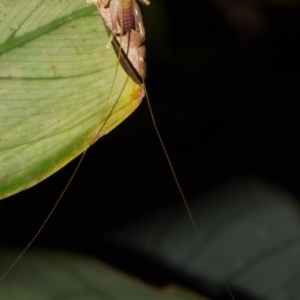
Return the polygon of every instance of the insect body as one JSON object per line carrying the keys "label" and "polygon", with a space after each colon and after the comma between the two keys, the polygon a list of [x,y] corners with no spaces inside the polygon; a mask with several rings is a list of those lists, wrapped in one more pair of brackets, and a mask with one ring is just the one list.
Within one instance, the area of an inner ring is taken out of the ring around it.
{"label": "insect body", "polygon": [[[113,35],[118,35],[118,24],[121,28],[121,34],[129,32],[133,29],[137,31],[143,39],[145,34],[141,13],[138,4],[133,0],[112,0],[110,3],[110,13],[112,25],[111,29]],[[142,2],[147,5],[151,3],[147,1]]]}
{"label": "insect body", "polygon": [[[138,84],[143,84],[146,72],[145,53],[145,32],[141,12],[137,3],[135,0],[87,0],[88,3],[94,3],[98,9],[99,12],[104,21],[105,25],[110,36],[110,40],[117,54],[120,58],[120,62],[127,74]],[[143,4],[148,5],[151,3],[147,0],[140,0]]]}
{"label": "insect body", "polygon": [[[88,3],[94,3],[97,7],[101,15],[111,30],[111,35],[115,36],[118,35],[122,35],[133,30],[137,31],[143,39],[145,35],[145,30],[143,24],[141,12],[138,5],[135,0],[87,0]],[[147,0],[141,0],[139,1],[147,6],[151,3]]]}

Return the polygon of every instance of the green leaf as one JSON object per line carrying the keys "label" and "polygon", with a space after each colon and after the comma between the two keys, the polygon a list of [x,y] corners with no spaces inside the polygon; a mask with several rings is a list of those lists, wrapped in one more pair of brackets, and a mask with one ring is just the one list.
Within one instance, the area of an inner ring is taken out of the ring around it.
{"label": "green leaf", "polygon": [[[109,300],[156,300],[208,300],[196,294],[181,287],[171,285],[162,289],[156,289],[117,271],[91,257],[75,255],[75,254],[44,251],[29,251],[22,259],[14,270],[1,282],[0,289],[0,299],[13,300],[26,300],[55,299],[67,300],[68,299],[78,299],[90,300],[94,299]],[[7,251],[1,250],[0,255],[0,269],[7,268],[7,262],[13,261],[18,253],[14,251]]]}
{"label": "green leaf", "polygon": [[62,167],[85,150],[97,139],[110,131],[121,122],[139,105],[142,95],[142,88],[131,80],[119,65],[114,50],[105,48],[109,39],[103,25],[101,18],[93,4],[87,5],[84,0],[63,1],[59,0],[6,0],[0,2],[0,199],[11,195],[38,183]]}

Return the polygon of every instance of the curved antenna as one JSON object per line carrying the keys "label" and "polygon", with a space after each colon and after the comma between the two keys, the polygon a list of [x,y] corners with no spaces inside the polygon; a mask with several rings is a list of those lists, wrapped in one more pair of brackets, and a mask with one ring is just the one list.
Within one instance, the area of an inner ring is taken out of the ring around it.
{"label": "curved antenna", "polygon": [[[97,140],[102,130],[106,124],[114,109],[115,105],[114,104],[106,119],[102,125],[95,134],[95,135],[87,149],[82,153],[80,158],[75,168],[65,186],[55,202],[53,206],[41,225],[35,234],[26,246],[20,253],[17,257],[10,265],[4,273],[0,278],[0,282],[4,280],[5,278],[12,270],[20,260],[35,241],[42,231],[46,225],[56,209],[68,189],[74,178],[78,170],[81,165],[89,147]],[[108,96],[106,101],[106,105],[111,97],[114,84],[115,84],[119,66],[119,55],[118,61],[111,86],[109,90]],[[116,104],[119,98],[118,97],[115,104]]]}
{"label": "curved antenna", "polygon": [[[160,131],[157,125],[155,116],[152,107],[148,94],[144,79],[142,76],[142,83],[144,87],[146,101],[148,106],[151,119],[157,136],[165,156],[173,177],[179,193],[192,224],[198,239],[201,247],[204,253],[208,259],[211,263],[215,271],[218,275],[225,287],[229,295],[232,300],[236,300],[230,288],[220,270],[215,260],[211,254],[206,247],[201,234],[197,226],[193,215],[188,204],[187,198],[184,193],[172,162],[169,156],[169,154],[160,132]],[[135,22],[141,22],[140,19]],[[143,2],[148,0],[140,0]],[[140,53],[137,51],[138,55]]]}

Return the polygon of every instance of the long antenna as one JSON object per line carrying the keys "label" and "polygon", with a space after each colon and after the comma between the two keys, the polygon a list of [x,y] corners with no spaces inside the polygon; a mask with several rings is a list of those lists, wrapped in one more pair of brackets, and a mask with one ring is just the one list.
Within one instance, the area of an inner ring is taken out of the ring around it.
{"label": "long antenna", "polygon": [[[193,227],[195,231],[201,246],[206,256],[210,261],[215,271],[219,276],[226,289],[232,300],[235,300],[235,298],[225,279],[217,265],[215,260],[206,247],[201,234],[197,226],[194,218],[192,213],[190,209],[185,195],[179,181],[172,162],[158,127],[156,121],[148,94],[146,86],[144,81],[144,77],[142,75],[142,82],[145,92],[145,96],[149,110],[150,116],[156,133],[163,151],[170,169],[176,185],[189,217],[191,221]],[[146,0],[140,0],[141,2],[147,4],[151,4]],[[142,58],[139,58],[138,61],[142,61]],[[138,56],[140,52],[136,51]],[[141,20],[138,21],[141,22]]]}
{"label": "long antenna", "polygon": [[175,182],[178,190],[180,194],[182,200],[193,226],[202,248],[206,256],[210,261],[215,271],[219,276],[226,289],[232,300],[235,300],[233,294],[219,268],[217,265],[215,260],[207,249],[204,242],[201,234],[197,226],[194,218],[187,201],[177,176],[171,160],[168,153],[167,149],[164,143],[159,130],[157,126],[156,122],[150,102],[146,88],[145,87],[145,92],[150,114],[154,128],[168,163]]}
{"label": "long antenna", "polygon": [[[61,193],[55,202],[53,206],[41,225],[33,237],[26,246],[17,257],[4,273],[0,278],[0,282],[6,277],[19,261],[35,241],[40,234],[51,217],[62,199],[68,189],[76,174],[78,170],[81,165],[89,147],[91,146],[89,146],[82,154],[71,176],[67,182]],[[117,66],[114,74],[113,79],[111,86],[109,90],[108,96],[106,102],[106,106],[112,94],[113,87],[116,80],[117,75],[119,67],[119,62],[120,56],[119,54]],[[110,113],[108,117],[104,122],[103,124],[100,128],[96,133],[95,137],[92,140],[90,145],[92,145],[98,138],[98,137],[106,123],[110,115]]]}
{"label": "long antenna", "polygon": [[87,150],[85,150],[81,156],[79,161],[76,166],[76,167],[68,181],[55,203],[51,209],[49,213],[36,233],[27,245],[18,256],[5,272],[0,278],[0,283],[15,266],[34,242],[44,228],[47,223],[53,214],[56,208],[60,202],[71,183],[79,168],[86,154]]}
{"label": "long antenna", "polygon": [[219,276],[223,283],[232,300],[235,300],[235,298],[225,279],[217,265],[215,260],[207,249],[204,242],[201,234],[196,224],[195,220],[191,211],[180,183],[177,176],[172,162],[170,158],[166,147],[164,143],[157,125],[156,121],[150,101],[148,95],[147,91],[145,86],[145,96],[154,128],[162,148],[166,158],[172,174],[178,190],[190,219],[193,227],[195,231],[202,248],[205,254],[210,261],[216,272]]}

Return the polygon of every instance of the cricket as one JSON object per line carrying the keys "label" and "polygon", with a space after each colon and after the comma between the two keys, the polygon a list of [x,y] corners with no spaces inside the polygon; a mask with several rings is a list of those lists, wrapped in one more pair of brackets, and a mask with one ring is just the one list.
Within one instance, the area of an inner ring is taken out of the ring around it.
{"label": "cricket", "polygon": [[[147,91],[145,82],[146,72],[146,51],[145,47],[146,31],[143,22],[142,13],[136,0],[87,0],[88,5],[95,5],[103,21],[108,34],[107,51],[109,51],[113,48],[118,58],[119,63],[117,68],[123,68],[130,78],[137,84],[141,86],[140,98],[146,98],[153,124],[164,153],[172,173],[179,192],[188,215],[195,230],[195,235],[199,242],[199,251],[204,251],[209,257],[210,255],[206,249],[203,241],[202,236],[197,227],[185,196],[172,163],[169,157],[168,152],[158,129],[151,106]],[[53,208],[39,229],[36,234],[12,264],[5,272],[0,279],[2,281],[8,276],[11,270],[16,267],[19,261],[39,235],[58,205],[68,187],[71,183],[84,157],[85,151],[73,174],[65,188],[56,202]],[[223,276],[220,274],[220,278],[227,290],[230,298],[234,300],[235,298]],[[141,5],[150,5],[149,0],[140,0]],[[95,138],[101,137],[101,128]],[[111,96],[111,93],[108,94],[107,102]],[[216,273],[219,273],[218,267],[216,265]],[[112,82],[112,88],[115,83],[115,78]]]}
{"label": "cricket", "polygon": [[[77,268],[70,278],[68,266],[86,266],[87,260],[93,266],[84,274],[93,277],[82,285],[96,282],[96,295],[100,285],[108,287],[106,279],[110,273],[100,271],[99,265],[108,263],[108,270],[126,271],[124,278],[140,281],[134,293],[144,284],[155,292],[152,299],[168,298],[169,287],[181,290],[187,289],[187,299],[201,299],[203,295],[215,299],[299,299],[300,291],[297,285],[299,269],[299,181],[292,171],[297,170],[299,126],[296,105],[299,94],[297,66],[299,58],[295,45],[298,33],[299,13],[292,3],[233,1],[191,1],[187,3],[149,0],[2,0],[0,4],[0,200],[1,243],[9,247],[0,251],[0,298],[9,299],[16,293],[31,300],[31,291],[39,293],[36,299],[59,297],[70,287],[61,280],[64,275],[70,282],[81,274]],[[109,289],[105,295],[111,298],[122,299],[111,294]],[[89,293],[81,289],[84,298]]]}

